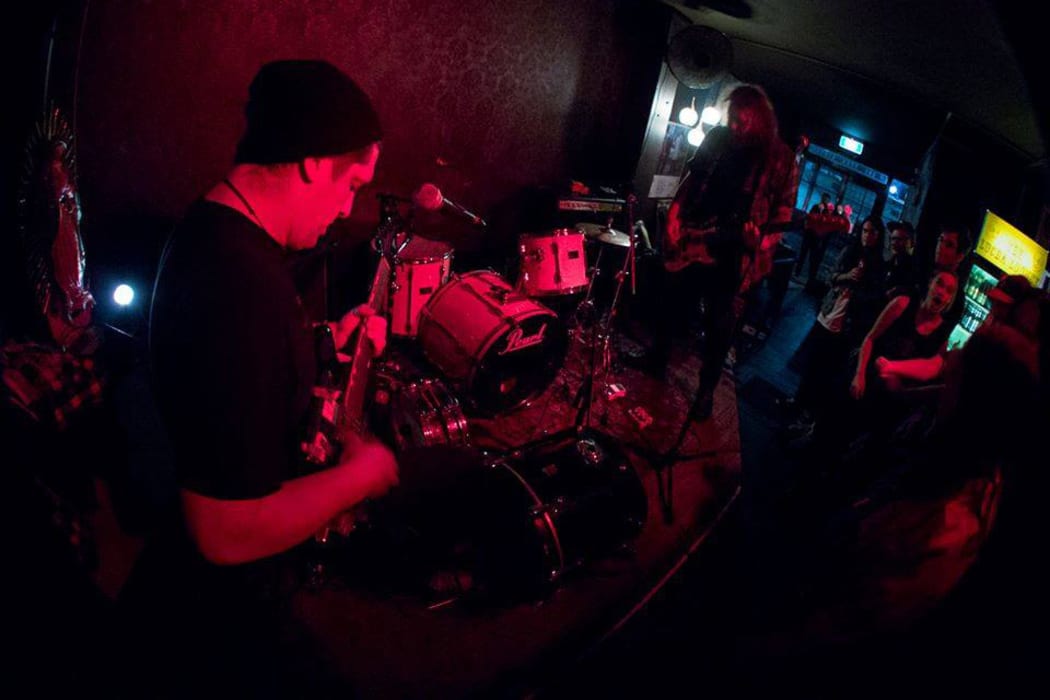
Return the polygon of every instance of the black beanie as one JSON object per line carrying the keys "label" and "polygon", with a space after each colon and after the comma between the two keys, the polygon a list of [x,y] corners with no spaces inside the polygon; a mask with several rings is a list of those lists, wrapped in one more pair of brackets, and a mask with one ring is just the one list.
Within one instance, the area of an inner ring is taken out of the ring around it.
{"label": "black beanie", "polygon": [[380,140],[382,135],[378,117],[368,97],[352,79],[330,63],[314,60],[287,60],[268,63],[259,70],[249,87],[249,100],[245,109],[246,130],[238,146],[235,159],[237,163],[271,164],[296,162],[304,158],[339,155],[358,150]]}

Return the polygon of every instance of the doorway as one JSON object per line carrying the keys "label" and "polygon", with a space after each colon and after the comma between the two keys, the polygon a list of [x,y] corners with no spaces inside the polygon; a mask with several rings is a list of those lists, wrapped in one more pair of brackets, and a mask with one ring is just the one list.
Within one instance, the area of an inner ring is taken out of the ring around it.
{"label": "doorway", "polygon": [[877,211],[879,191],[868,184],[875,184],[867,179],[840,169],[816,159],[805,158],[800,178],[796,208],[808,212],[813,205],[819,203],[823,193],[828,193],[833,203],[841,203],[850,207],[851,211],[850,221],[853,226]]}

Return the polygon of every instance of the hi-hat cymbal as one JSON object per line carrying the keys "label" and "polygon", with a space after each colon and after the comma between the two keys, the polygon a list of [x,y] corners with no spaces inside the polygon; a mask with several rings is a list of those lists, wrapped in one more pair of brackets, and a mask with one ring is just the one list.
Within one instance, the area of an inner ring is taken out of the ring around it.
{"label": "hi-hat cymbal", "polygon": [[587,223],[577,223],[575,227],[577,230],[583,233],[589,238],[595,238],[603,232],[609,230],[608,227],[597,224]]}
{"label": "hi-hat cymbal", "polygon": [[630,247],[631,243],[631,237],[625,233],[609,227],[596,224],[584,223],[580,223],[576,225],[577,230],[583,232],[587,238],[593,239],[605,243],[616,246],[625,247]]}
{"label": "hi-hat cymbal", "polygon": [[631,237],[624,233],[616,230],[609,229],[608,231],[599,235],[596,240],[608,244],[620,247],[631,247]]}

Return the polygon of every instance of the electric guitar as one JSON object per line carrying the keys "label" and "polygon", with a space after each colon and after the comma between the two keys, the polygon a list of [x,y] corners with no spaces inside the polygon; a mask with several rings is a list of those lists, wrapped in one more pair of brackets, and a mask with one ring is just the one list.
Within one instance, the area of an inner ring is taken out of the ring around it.
{"label": "electric guitar", "polygon": [[[781,236],[772,237],[768,234],[780,233],[795,228],[795,222],[769,222],[759,228],[750,221],[741,222],[737,216],[723,217],[713,217],[694,225],[682,225],[680,217],[681,205],[677,196],[669,209],[664,238],[664,267],[671,272],[677,272],[694,263],[711,264],[715,261],[709,250],[709,240],[712,235],[724,230],[737,230],[743,239],[751,260],[745,277],[758,273],[757,279],[761,279],[772,268],[772,255]],[[706,188],[706,178],[711,177],[721,157],[721,153],[710,162],[704,176],[683,185],[694,189],[687,198],[697,195],[695,188]],[[808,137],[802,136],[793,154],[794,168],[790,177],[797,177],[797,168],[803,152],[809,145]]]}
{"label": "electric guitar", "polygon": [[[364,433],[365,423],[365,404],[374,350],[365,330],[363,321],[355,333],[346,354],[337,353],[331,331],[327,324],[320,324],[315,330],[315,353],[318,365],[318,380],[314,387],[305,437],[300,444],[304,459],[312,465],[322,468],[335,465],[347,437]],[[385,257],[380,256],[367,303],[375,313],[382,313],[386,305],[390,279],[390,266]]]}
{"label": "electric guitar", "polygon": [[711,236],[723,230],[728,226],[739,229],[747,248],[754,251],[750,254],[757,258],[768,254],[770,260],[779,237],[773,238],[767,234],[780,233],[794,228],[794,222],[771,222],[759,227],[748,221],[741,225],[735,222],[724,223],[717,217],[712,217],[698,225],[686,226],[671,222],[671,217],[677,214],[675,204],[668,212],[669,219],[664,242],[664,268],[671,272],[677,272],[695,263],[712,265],[716,262],[709,250],[709,241]]}
{"label": "electric guitar", "polygon": [[[362,319],[345,355],[337,356],[331,343],[331,334],[323,335],[318,344],[321,377],[343,375],[343,381],[333,386],[326,386],[324,381],[315,386],[309,433],[301,445],[306,461],[321,468],[335,465],[346,442],[364,433],[366,428],[366,404],[372,364],[376,352],[366,332],[366,322]],[[388,233],[381,231],[376,246],[380,254],[366,303],[376,315],[384,313],[387,307],[392,269],[388,260],[408,241],[395,232]],[[346,537],[354,530],[363,510],[358,507],[338,515],[315,534],[315,542],[326,544],[333,533]]]}
{"label": "electric guitar", "polygon": [[668,221],[665,233],[663,249],[664,253],[664,267],[670,272],[677,272],[694,263],[712,264],[716,261],[710,253],[708,246],[708,238],[720,230],[718,217],[712,217],[698,226],[683,226],[678,219],[679,208],[676,202],[668,211]]}

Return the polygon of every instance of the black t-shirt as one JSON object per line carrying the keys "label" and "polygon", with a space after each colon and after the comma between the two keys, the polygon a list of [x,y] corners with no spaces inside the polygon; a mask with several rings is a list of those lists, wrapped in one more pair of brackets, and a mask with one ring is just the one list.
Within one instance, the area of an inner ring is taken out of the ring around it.
{"label": "black t-shirt", "polygon": [[315,373],[310,329],[292,280],[285,267],[285,252],[263,231],[231,208],[203,201],[195,205],[173,233],[164,252],[155,287],[150,326],[150,350],[156,395],[175,450],[179,486],[203,495],[223,499],[261,498],[277,490],[283,481],[295,476],[303,419]]}
{"label": "black t-shirt", "polygon": [[915,291],[915,285],[917,281],[916,267],[910,254],[904,254],[898,257],[893,255],[885,264],[886,274],[884,287],[887,293],[892,292],[892,296],[907,295],[913,295]]}
{"label": "black t-shirt", "polygon": [[[216,203],[198,202],[175,229],[162,256],[155,287],[150,322],[150,351],[155,395],[175,453],[178,486],[209,497],[238,500],[260,498],[278,490],[282,482],[298,475],[299,443],[315,373],[312,334],[285,262],[285,252],[263,231],[235,210]],[[237,566],[210,565],[197,551],[178,517],[150,541],[125,591],[125,603],[146,644],[158,645],[142,662],[179,670],[169,681],[193,687],[219,675],[237,686],[248,681],[264,689],[286,672],[282,667],[295,624],[287,613],[288,596],[301,581],[301,567],[293,551]]]}
{"label": "black t-shirt", "polygon": [[874,343],[872,354],[872,358],[883,357],[892,360],[901,360],[933,357],[939,353],[946,342],[952,327],[944,320],[932,331],[925,335],[920,334],[916,327],[916,316],[920,306],[919,302],[909,299],[908,305],[898,318],[892,323]]}

